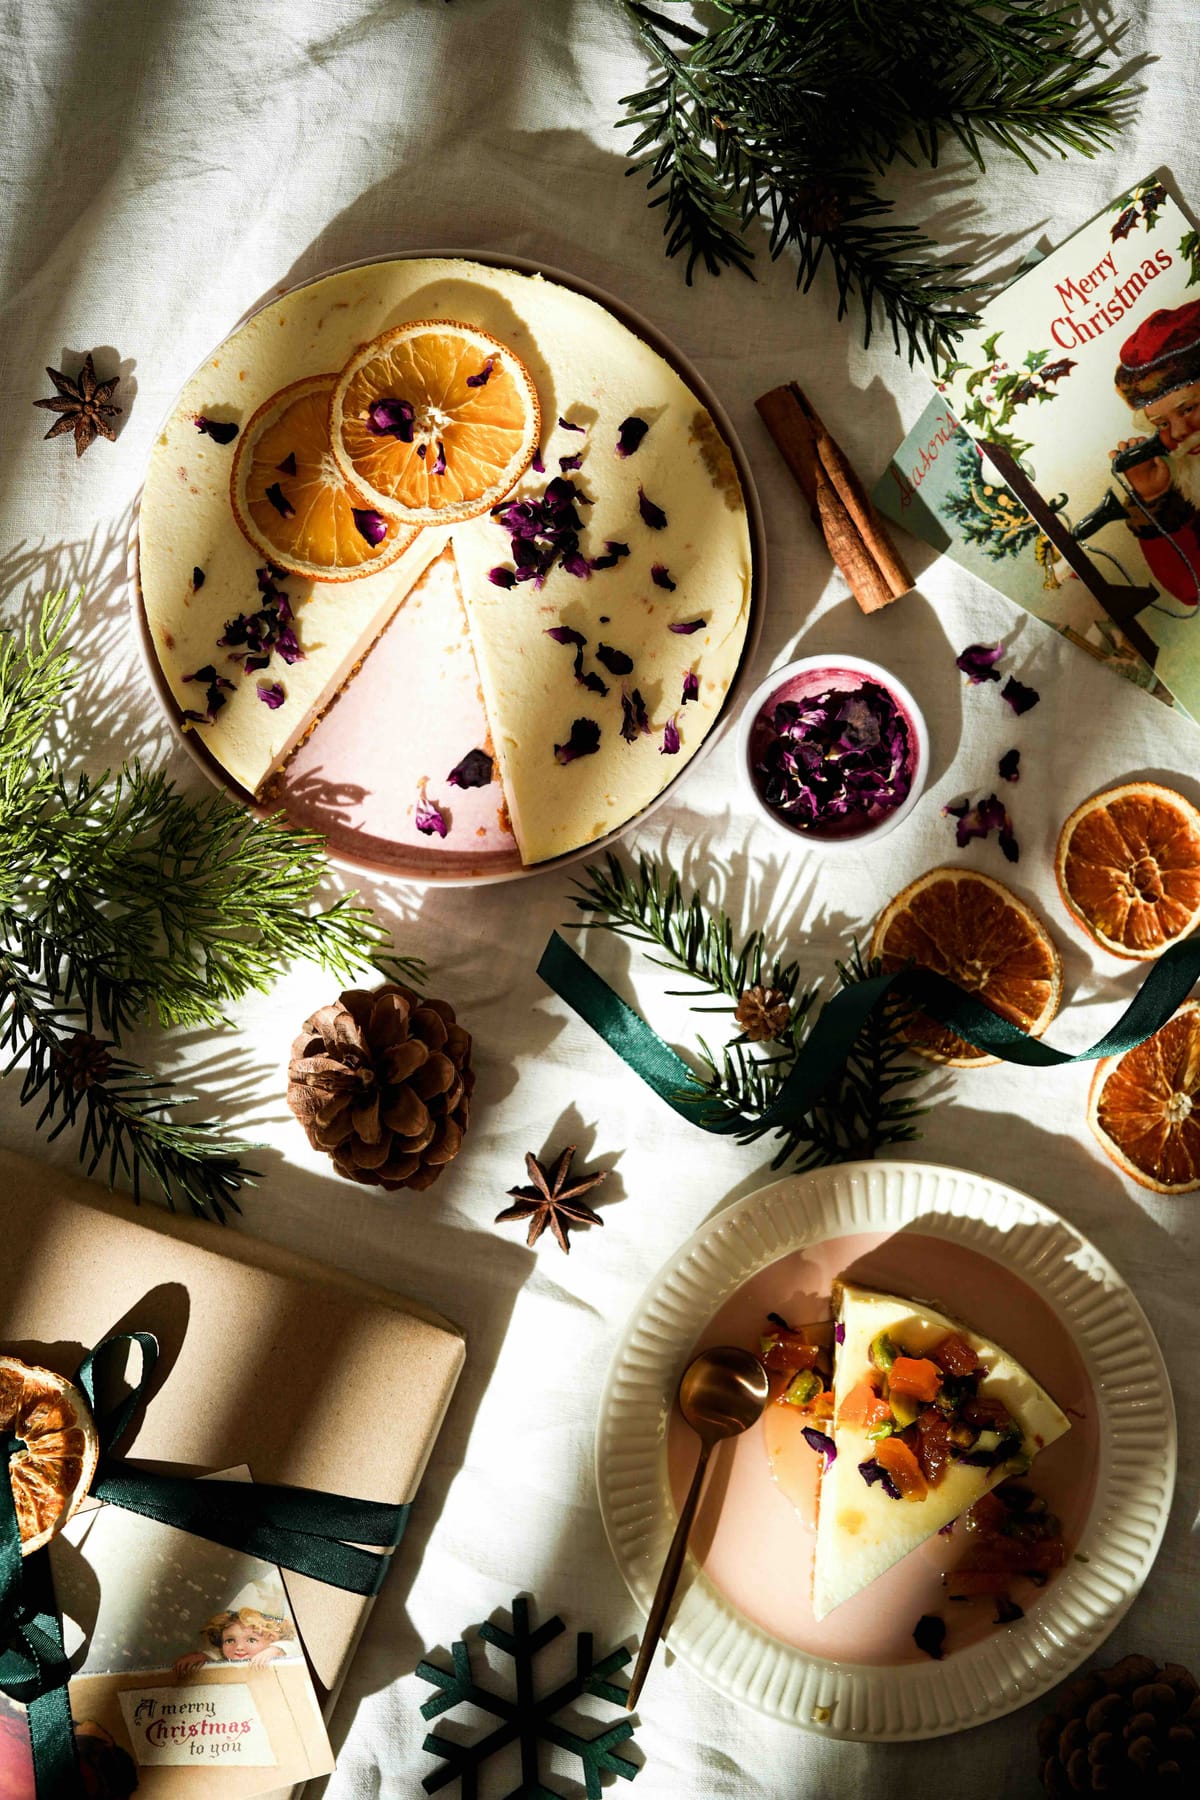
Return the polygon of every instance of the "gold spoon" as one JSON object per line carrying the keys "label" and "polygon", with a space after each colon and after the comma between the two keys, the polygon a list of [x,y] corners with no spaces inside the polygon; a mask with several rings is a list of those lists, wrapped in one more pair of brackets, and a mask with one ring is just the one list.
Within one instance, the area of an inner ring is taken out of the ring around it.
{"label": "gold spoon", "polygon": [[738,1346],[718,1346],[699,1353],[686,1369],[679,1387],[679,1402],[684,1418],[701,1439],[700,1455],[656,1589],[626,1702],[629,1711],[635,1707],[664,1627],[684,1560],[707,1465],[713,1448],[721,1440],[739,1435],[760,1417],[769,1394],[768,1375],[757,1356]]}

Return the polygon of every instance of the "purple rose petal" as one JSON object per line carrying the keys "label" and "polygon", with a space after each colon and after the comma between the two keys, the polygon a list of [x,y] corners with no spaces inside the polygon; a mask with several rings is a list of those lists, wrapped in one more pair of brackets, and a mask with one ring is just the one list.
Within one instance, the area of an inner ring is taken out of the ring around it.
{"label": "purple rose petal", "polygon": [[677,584],[672,580],[668,569],[665,564],[655,563],[651,569],[651,578],[655,585],[669,592],[675,592]]}
{"label": "purple rose petal", "polygon": [[649,429],[647,422],[636,416],[630,416],[620,423],[616,452],[619,457],[625,458],[635,453]]}
{"label": "purple rose petal", "polygon": [[1040,695],[1035,689],[1021,682],[1014,676],[1010,675],[1001,690],[1001,697],[1018,716],[1027,712],[1039,703]]}
{"label": "purple rose petal", "polygon": [[689,670],[685,672],[682,691],[681,705],[699,700],[699,681],[697,671]]}
{"label": "purple rose petal", "polygon": [[623,719],[620,734],[625,741],[631,743],[635,742],[639,734],[648,734],[651,729],[646,707],[639,690],[635,688],[629,693],[622,691],[621,700]]}
{"label": "purple rose petal", "polygon": [[501,588],[510,589],[516,584],[516,576],[513,570],[499,565],[489,570],[487,578],[493,584]]}
{"label": "purple rose petal", "polygon": [[671,622],[667,628],[673,633],[679,635],[690,635],[705,628],[708,621],[704,618],[688,622]]}
{"label": "purple rose petal", "polygon": [[415,411],[411,403],[397,397],[381,397],[373,401],[368,408],[365,421],[368,432],[376,436],[391,435],[405,443],[413,443]]}
{"label": "purple rose petal", "polygon": [[417,446],[416,452],[418,459],[424,461],[427,456],[428,445],[425,442]]}
{"label": "purple rose petal", "polygon": [[1000,659],[1004,650],[1003,641],[993,645],[979,643],[968,646],[956,659],[956,667],[967,676],[969,684],[978,685],[984,682],[1000,680],[1000,675],[993,665]]}
{"label": "purple rose petal", "polygon": [[607,540],[605,546],[605,551],[603,555],[593,558],[591,564],[592,570],[601,570],[615,566],[622,558],[627,557],[630,553],[628,545],[615,540]]}
{"label": "purple rose petal", "polygon": [[472,388],[481,388],[487,384],[493,372],[495,363],[495,356],[490,356],[475,375],[466,377],[465,386]]}
{"label": "purple rose petal", "polygon": [[464,789],[490,785],[494,777],[494,763],[491,755],[478,747],[468,752],[448,775],[448,784]]}
{"label": "purple rose petal", "polygon": [[664,729],[662,743],[659,754],[672,755],[677,754],[680,749],[680,739],[674,716],[666,722]]}
{"label": "purple rose petal", "polygon": [[582,466],[582,452],[578,452],[572,455],[562,456],[558,459],[560,471],[566,472],[579,470]]}
{"label": "purple rose petal", "polygon": [[585,718],[578,718],[573,722],[567,743],[554,745],[555,760],[560,764],[565,765],[580,757],[596,753],[599,747],[601,733],[599,725],[595,721]]}
{"label": "purple rose petal", "polygon": [[286,691],[279,682],[260,682],[256,688],[257,698],[272,710],[276,710],[284,704],[286,697]]}
{"label": "purple rose petal", "polygon": [[443,442],[438,439],[437,450],[437,457],[431,468],[431,474],[435,476],[444,476],[447,466]]}
{"label": "purple rose petal", "polygon": [[205,685],[206,712],[185,709],[182,715],[185,722],[193,724],[213,724],[217,713],[226,703],[225,694],[236,686],[233,682],[219,675],[213,665],[206,665],[181,679],[188,683],[195,682]]}
{"label": "purple rose petal", "polygon": [[443,839],[447,836],[448,828],[447,822],[438,806],[423,796],[417,802],[414,815],[414,822],[417,830],[426,836],[437,835]]}
{"label": "purple rose petal", "polygon": [[551,637],[558,644],[570,644],[581,648],[586,645],[587,639],[584,635],[573,628],[563,625],[545,629],[545,634]]}
{"label": "purple rose petal", "polygon": [[356,527],[362,537],[373,546],[379,546],[388,534],[388,522],[377,510],[352,508],[352,516]]}
{"label": "purple rose petal", "polygon": [[972,806],[966,799],[943,806],[943,814],[956,820],[956,845],[961,849],[975,838],[986,839],[994,829],[998,833],[999,846],[1008,861],[1015,863],[1019,858],[1019,848],[1007,809],[994,793]]}
{"label": "purple rose petal", "polygon": [[213,420],[201,414],[194,417],[197,430],[207,435],[218,444],[228,445],[238,434],[239,427],[236,423]]}
{"label": "purple rose petal", "polygon": [[802,1434],[809,1447],[821,1455],[823,1459],[822,1466],[823,1470],[828,1469],[838,1456],[833,1438],[813,1427],[803,1427]]}
{"label": "purple rose petal", "polygon": [[890,1475],[876,1459],[872,1458],[858,1464],[860,1474],[868,1485],[880,1484],[888,1495],[895,1500],[901,1500],[901,1495]]}
{"label": "purple rose petal", "polygon": [[277,470],[290,476],[295,476],[297,472],[297,467],[295,453],[291,452],[276,466]]}
{"label": "purple rose petal", "polygon": [[540,445],[534,452],[530,465],[531,470],[536,473],[541,474],[545,474],[545,466]]}
{"label": "purple rose petal", "polygon": [[640,485],[638,491],[638,503],[640,515],[643,521],[650,529],[660,530],[666,527],[668,521],[665,512],[647,497]]}
{"label": "purple rose petal", "polygon": [[1016,748],[1012,748],[999,759],[998,770],[1000,777],[1006,781],[1016,783],[1019,779],[1019,769],[1020,751]]}
{"label": "purple rose petal", "polygon": [[279,483],[273,483],[265,489],[265,497],[281,517],[286,520],[294,516],[295,509],[284,494]]}
{"label": "purple rose petal", "polygon": [[198,591],[203,587],[206,577],[205,572],[200,566],[195,566],[193,570],[193,577],[192,579],[194,591]]}
{"label": "purple rose petal", "polygon": [[835,1325],[835,1330],[834,1334],[836,1344],[840,1346],[844,1343],[846,1334],[844,1323],[838,1320]]}
{"label": "purple rose petal", "polygon": [[934,1660],[941,1660],[944,1654],[944,1643],[947,1628],[944,1619],[937,1615],[925,1614],[919,1619],[912,1633],[913,1640],[917,1647]]}
{"label": "purple rose petal", "polygon": [[603,643],[599,643],[595,652],[596,659],[613,675],[619,676],[631,673],[634,665],[632,658],[625,653]]}
{"label": "purple rose petal", "polygon": [[912,746],[906,720],[889,690],[875,681],[865,681],[854,691],[832,688],[796,700],[768,701],[754,724],[751,741],[752,775],[766,806],[796,830],[856,828],[899,806],[910,792],[912,780]]}
{"label": "purple rose petal", "polygon": [[218,644],[235,652],[234,660],[242,662],[245,673],[253,673],[267,666],[273,653],[278,653],[284,662],[292,664],[304,658],[291,622],[293,616],[288,595],[275,584],[287,577],[271,564],[256,570],[257,583],[263,603],[256,612],[240,614],[226,622]]}
{"label": "purple rose petal", "polygon": [[586,426],[571,421],[562,416],[557,419],[559,427],[570,432],[582,434],[586,434]]}

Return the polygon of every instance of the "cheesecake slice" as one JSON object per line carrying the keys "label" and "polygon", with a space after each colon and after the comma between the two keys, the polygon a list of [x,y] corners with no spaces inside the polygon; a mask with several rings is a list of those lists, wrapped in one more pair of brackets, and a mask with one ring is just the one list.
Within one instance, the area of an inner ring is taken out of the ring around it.
{"label": "cheesecake slice", "polygon": [[1069,1421],[1054,1401],[1016,1360],[996,1344],[923,1303],[845,1283],[835,1285],[834,1308],[839,1324],[833,1383],[832,1459],[827,1455],[820,1488],[813,1584],[813,1616],[824,1618],[1010,1476],[1025,1472],[1042,1449],[1069,1430]]}

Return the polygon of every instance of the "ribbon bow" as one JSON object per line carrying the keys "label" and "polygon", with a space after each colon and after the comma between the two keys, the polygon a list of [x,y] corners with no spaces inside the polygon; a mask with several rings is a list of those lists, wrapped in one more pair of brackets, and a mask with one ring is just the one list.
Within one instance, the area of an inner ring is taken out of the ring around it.
{"label": "ribbon bow", "polygon": [[889,997],[909,1002],[978,1049],[1014,1064],[1044,1069],[1116,1055],[1142,1044],[1170,1020],[1200,977],[1200,937],[1177,942],[1162,952],[1118,1022],[1089,1048],[1071,1055],[1029,1035],[944,976],[913,965],[842,988],[825,1003],[770,1107],[758,1117],[714,1106],[709,1092],[679,1055],[556,933],[551,934],[537,972],[673,1110],[711,1132],[725,1134],[782,1129],[806,1116],[846,1061],[867,1018]]}
{"label": "ribbon bow", "polygon": [[[91,1492],[94,1497],[364,1597],[379,1592],[391,1558],[361,1545],[393,1550],[402,1536],[410,1508],[353,1499],[319,1491],[249,1483],[172,1477],[130,1467],[112,1455],[142,1399],[159,1357],[157,1340],[146,1332],[110,1336],[83,1360],[75,1378],[92,1413],[100,1443],[100,1457]],[[0,1691],[27,1706],[38,1800],[80,1800],[84,1793],[77,1762],[67,1688],[70,1673],[46,1546],[24,1558],[6,1463],[18,1441],[10,1431],[0,1445],[0,1651]],[[108,1411],[100,1412],[96,1397],[97,1376],[112,1357],[135,1343],[141,1348],[141,1375],[132,1390]]]}

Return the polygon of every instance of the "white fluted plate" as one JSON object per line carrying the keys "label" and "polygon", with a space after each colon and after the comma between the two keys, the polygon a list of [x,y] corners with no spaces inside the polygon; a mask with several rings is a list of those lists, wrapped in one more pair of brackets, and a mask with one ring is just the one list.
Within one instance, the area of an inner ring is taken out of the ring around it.
{"label": "white fluted plate", "polygon": [[597,1441],[597,1479],[602,1516],[613,1552],[636,1603],[647,1612],[676,1520],[667,1469],[668,1420],[680,1377],[694,1346],[714,1315],[742,1284],[787,1254],[852,1234],[913,1230],[999,1261],[1054,1310],[1081,1358],[1099,1410],[1099,1451],[1094,1495],[1074,1555],[1041,1595],[1019,1630],[1000,1630],[942,1660],[879,1666],[818,1656],[788,1644],[753,1622],[694,1564],[669,1634],[670,1648],[712,1686],[775,1718],[845,1739],[897,1741],[948,1734],[996,1718],[1039,1697],[1095,1651],[1123,1616],[1145,1581],[1165,1529],[1176,1473],[1175,1415],[1166,1368],[1146,1317],[1118,1273],[1085,1238],[1041,1202],[974,1174],[918,1163],[873,1162],[842,1165],[780,1180],[732,1205],[702,1226],[653,1278],[615,1355],[601,1405]]}

